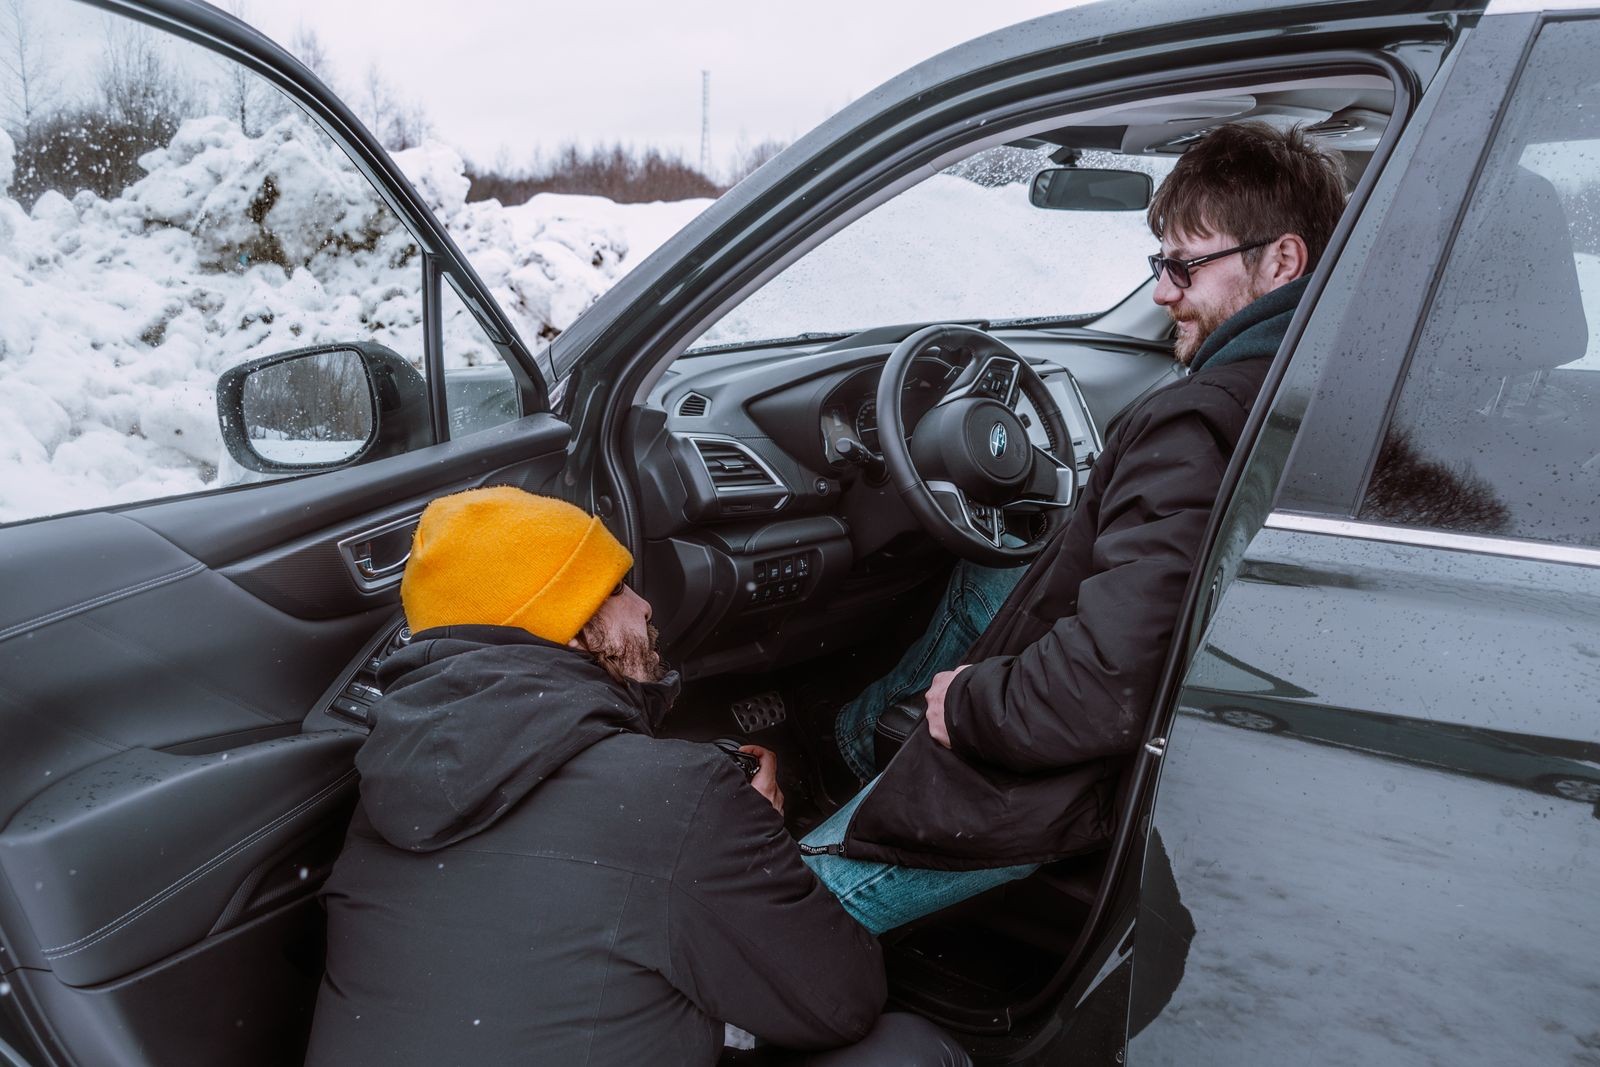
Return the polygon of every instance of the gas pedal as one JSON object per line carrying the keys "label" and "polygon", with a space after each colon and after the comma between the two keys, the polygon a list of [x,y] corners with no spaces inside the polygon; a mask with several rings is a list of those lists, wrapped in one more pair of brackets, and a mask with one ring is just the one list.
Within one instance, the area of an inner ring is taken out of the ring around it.
{"label": "gas pedal", "polygon": [[775,691],[769,691],[734,701],[731,706],[732,713],[742,733],[747,735],[783,723],[786,718],[786,708],[781,694]]}

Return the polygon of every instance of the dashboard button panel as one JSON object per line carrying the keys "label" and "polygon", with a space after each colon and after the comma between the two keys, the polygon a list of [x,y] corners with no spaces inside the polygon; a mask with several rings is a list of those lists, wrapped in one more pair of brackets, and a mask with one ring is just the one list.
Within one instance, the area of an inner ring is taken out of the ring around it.
{"label": "dashboard button panel", "polygon": [[753,581],[748,584],[748,603],[753,606],[762,606],[799,599],[815,566],[812,552],[804,552],[780,557],[758,560],[753,565]]}

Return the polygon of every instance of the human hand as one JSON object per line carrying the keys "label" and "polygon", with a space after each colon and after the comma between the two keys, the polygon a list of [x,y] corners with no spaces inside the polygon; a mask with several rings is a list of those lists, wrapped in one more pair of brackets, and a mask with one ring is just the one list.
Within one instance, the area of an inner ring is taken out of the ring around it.
{"label": "human hand", "polygon": [[935,675],[925,695],[926,705],[925,719],[931,736],[938,743],[947,749],[952,748],[945,720],[945,700],[946,694],[955,677],[970,665],[963,664],[950,671],[941,672]]}
{"label": "human hand", "polygon": [[755,756],[760,761],[760,767],[750,783],[777,811],[781,815],[784,810],[784,798],[777,781],[777,758],[775,753],[760,746],[752,745],[740,746],[739,751]]}

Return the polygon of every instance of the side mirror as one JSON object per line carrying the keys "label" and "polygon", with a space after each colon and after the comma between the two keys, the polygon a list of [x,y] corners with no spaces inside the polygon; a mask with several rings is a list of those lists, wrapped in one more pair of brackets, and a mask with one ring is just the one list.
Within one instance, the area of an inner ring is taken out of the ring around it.
{"label": "side mirror", "polygon": [[433,442],[427,388],[422,376],[392,349],[368,341],[316,346],[259,358],[227,370],[218,380],[217,403],[224,444],[235,461],[248,470],[266,473],[307,473],[330,470],[409,451]]}
{"label": "side mirror", "polygon": [[1151,176],[1142,172],[1098,169],[1054,168],[1041,171],[1034,177],[1030,191],[1030,202],[1035,207],[1047,210],[1088,211],[1143,211],[1149,206],[1153,193],[1153,182]]}

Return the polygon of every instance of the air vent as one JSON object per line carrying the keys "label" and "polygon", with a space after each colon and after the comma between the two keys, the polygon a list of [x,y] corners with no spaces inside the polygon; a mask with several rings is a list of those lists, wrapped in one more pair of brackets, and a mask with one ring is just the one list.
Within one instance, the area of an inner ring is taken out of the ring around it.
{"label": "air vent", "polygon": [[709,410],[710,402],[708,398],[700,394],[692,392],[684,396],[679,405],[677,415],[685,417],[698,417],[705,416]]}
{"label": "air vent", "polygon": [[730,441],[695,438],[694,443],[701,456],[713,484],[718,492],[749,490],[782,490],[775,478],[742,446]]}

